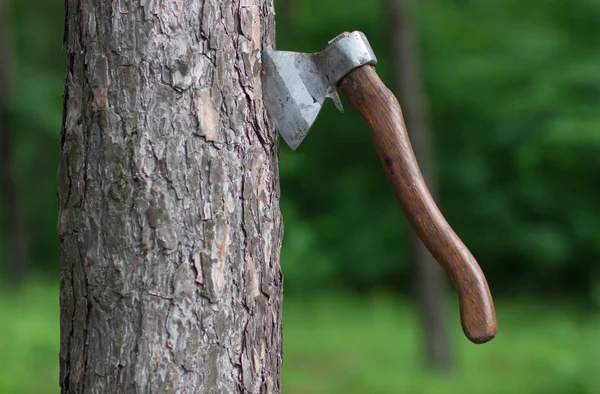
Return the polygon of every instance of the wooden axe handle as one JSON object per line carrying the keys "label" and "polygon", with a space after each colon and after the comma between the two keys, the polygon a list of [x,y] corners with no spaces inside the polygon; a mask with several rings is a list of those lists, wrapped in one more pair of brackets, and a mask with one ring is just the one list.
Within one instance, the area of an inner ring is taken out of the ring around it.
{"label": "wooden axe handle", "polygon": [[496,316],[492,298],[485,277],[474,257],[449,225],[436,205],[424,181],[416,160],[406,129],[400,106],[396,98],[380,79],[372,66],[368,65],[356,69],[342,79],[340,85],[351,104],[357,109],[366,120],[370,128],[380,159],[390,183],[406,217],[423,243],[444,269],[454,284],[458,293],[462,327],[467,338],[475,343],[484,343],[494,338],[497,331]]}

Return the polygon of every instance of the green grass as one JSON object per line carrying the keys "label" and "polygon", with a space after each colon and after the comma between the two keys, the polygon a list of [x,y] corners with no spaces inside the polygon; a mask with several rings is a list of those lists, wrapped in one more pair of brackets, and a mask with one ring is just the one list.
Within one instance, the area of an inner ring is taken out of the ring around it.
{"label": "green grass", "polygon": [[458,320],[451,322],[457,364],[454,373],[448,376],[430,373],[424,368],[421,349],[422,340],[414,311],[408,304],[388,296],[382,296],[364,300],[336,297],[304,302],[288,299],[284,304],[284,392],[292,394],[343,393],[382,393],[429,394],[439,393],[484,394],[561,394],[600,393],[600,321],[597,317],[583,316],[568,308],[539,303],[502,303],[498,304],[499,333],[496,339],[485,345],[472,345],[462,334]]}
{"label": "green grass", "polygon": [[[595,394],[600,393],[600,318],[579,312],[568,306],[547,303],[501,302],[498,307],[499,336],[487,345],[472,345],[462,335],[457,321],[452,321],[457,366],[453,374],[446,376],[424,370],[420,350],[421,339],[413,308],[406,301],[383,295],[362,298],[338,296],[305,299],[288,297],[284,304],[284,355],[283,385],[285,394],[352,393],[382,393],[431,394],[437,393],[486,394]],[[58,393],[58,287],[37,282],[33,282],[19,290],[3,288],[0,294],[0,394],[35,394]]]}
{"label": "green grass", "polygon": [[0,394],[36,394],[59,393],[58,385],[59,315],[58,285],[52,286],[38,282],[32,281],[19,290],[8,288],[1,282],[0,299]]}

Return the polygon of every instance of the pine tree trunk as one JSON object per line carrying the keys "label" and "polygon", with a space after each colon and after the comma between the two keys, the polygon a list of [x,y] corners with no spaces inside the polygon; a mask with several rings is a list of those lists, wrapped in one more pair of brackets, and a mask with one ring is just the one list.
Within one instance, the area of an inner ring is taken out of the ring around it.
{"label": "pine tree trunk", "polygon": [[3,220],[0,227],[0,234],[4,242],[4,248],[0,245],[0,250],[4,249],[4,256],[0,258],[5,258],[8,276],[15,282],[20,282],[25,276],[29,265],[28,252],[28,243],[27,228],[22,205],[20,201],[15,178],[15,160],[14,155],[15,147],[13,135],[14,131],[12,119],[12,94],[10,64],[11,49],[9,44],[8,23],[8,1],[0,0],[0,199],[1,203],[0,210],[0,216]]}
{"label": "pine tree trunk", "polygon": [[61,246],[61,319],[60,384],[64,393],[279,393],[282,350],[281,314],[282,300],[282,277],[279,261],[282,232],[279,197],[277,136],[263,108],[260,78],[260,49],[271,47],[275,38],[272,0],[137,0],[66,0],[66,25],[67,73],[59,175],[59,231]]}
{"label": "pine tree trunk", "polygon": [[[427,105],[421,78],[416,32],[411,23],[411,9],[409,0],[387,0],[390,23],[394,73],[405,120],[415,154],[425,181],[434,197],[436,193],[436,181],[434,176],[429,127],[427,119]],[[416,295],[422,322],[427,360],[430,365],[437,369],[448,370],[452,367],[453,361],[445,308],[447,282],[443,271],[417,236],[413,234],[412,245],[412,256]]]}

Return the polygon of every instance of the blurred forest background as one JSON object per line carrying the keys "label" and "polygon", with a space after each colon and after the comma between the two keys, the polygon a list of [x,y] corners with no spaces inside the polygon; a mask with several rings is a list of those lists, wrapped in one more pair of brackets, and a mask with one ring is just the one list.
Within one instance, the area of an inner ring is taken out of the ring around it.
{"label": "blurred forest background", "polygon": [[[282,145],[281,165],[282,208],[286,225],[282,261],[285,278],[284,330],[285,342],[284,386],[286,393],[493,393],[600,394],[600,24],[600,0],[432,0],[424,1],[392,0],[276,0],[278,48],[315,53],[342,31],[365,31],[379,59],[378,72],[399,97],[409,124],[423,131],[415,145],[442,212],[482,265],[496,299],[500,335],[488,345],[473,346],[461,335],[455,296],[445,279],[421,279],[435,274],[415,268],[414,260],[427,260],[417,247],[384,176],[365,124],[347,102],[345,115],[328,102],[309,136],[295,153]],[[0,218],[3,225],[0,240],[0,393],[58,393],[58,315],[59,247],[56,233],[56,189],[64,73],[63,2],[58,0],[0,1]],[[422,286],[439,290],[432,312],[414,300]]]}

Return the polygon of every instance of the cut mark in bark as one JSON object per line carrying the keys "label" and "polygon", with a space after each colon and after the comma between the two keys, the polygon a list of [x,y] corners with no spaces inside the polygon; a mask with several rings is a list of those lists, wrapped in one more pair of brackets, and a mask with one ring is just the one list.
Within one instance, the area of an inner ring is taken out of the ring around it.
{"label": "cut mark in bark", "polygon": [[209,141],[217,141],[218,129],[219,125],[218,114],[215,108],[210,90],[206,89],[199,92],[195,98],[195,108],[196,114],[199,124],[198,134],[204,136]]}

